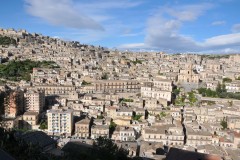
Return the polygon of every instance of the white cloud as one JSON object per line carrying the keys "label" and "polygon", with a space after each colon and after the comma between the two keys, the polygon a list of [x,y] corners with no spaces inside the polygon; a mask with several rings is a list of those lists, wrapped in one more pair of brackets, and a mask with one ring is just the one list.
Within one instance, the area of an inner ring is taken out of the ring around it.
{"label": "white cloud", "polygon": [[133,43],[131,44],[124,44],[119,46],[118,48],[123,49],[137,49],[146,48],[146,45],[143,43]]}
{"label": "white cloud", "polygon": [[240,33],[235,33],[237,34],[231,34],[221,35],[213,37],[206,39],[204,43],[201,45],[204,47],[227,47],[232,46],[239,45],[240,41]]}
{"label": "white cloud", "polygon": [[106,11],[113,9],[124,9],[138,6],[143,3],[141,1],[135,2],[128,0],[115,1],[109,0],[88,0],[87,2],[83,1],[82,2],[71,0],[25,0],[25,5],[26,11],[31,15],[40,18],[45,21],[51,24],[58,26],[63,26],[69,28],[81,29],[100,30],[102,31],[106,28],[101,24],[105,21],[115,19]]}
{"label": "white cloud", "polygon": [[142,1],[134,2],[130,0],[112,1],[114,0],[99,0],[101,1],[97,0],[98,1],[94,0],[88,0],[87,3],[82,3],[78,5],[83,9],[86,8],[84,9],[99,10],[114,9],[118,8],[119,9],[123,9],[130,8],[138,6],[143,3]]}
{"label": "white cloud", "polygon": [[[151,46],[155,48],[158,48],[162,50],[174,50],[181,51],[190,50],[194,50],[196,49],[198,45],[191,37],[184,35],[180,34],[179,31],[184,21],[191,21],[195,19],[199,16],[203,14],[203,11],[210,7],[208,6],[210,5],[203,4],[203,5],[196,6],[198,5],[191,6],[193,5],[183,6],[178,8],[178,11],[173,8],[160,8],[160,11],[148,19],[146,32],[147,32],[145,39],[145,42],[147,46]],[[174,17],[168,19],[164,17],[165,14],[169,14]],[[197,7],[199,9],[195,12],[194,13],[193,7],[196,10]]]}
{"label": "white cloud", "polygon": [[129,24],[123,24],[123,20],[118,17],[114,17],[113,12],[118,10],[120,11],[131,8],[141,5],[144,1],[121,0],[122,1],[102,0],[90,0],[86,1],[64,0],[25,0],[25,8],[27,12],[31,15],[39,18],[53,25],[59,26],[63,26],[66,28],[59,33],[55,32],[56,35],[59,35],[65,39],[79,40],[81,42],[85,43],[89,43],[98,41],[107,37],[113,37],[117,35],[128,36],[136,36],[140,33],[135,33],[129,32],[128,34],[122,35],[121,31],[125,28],[136,28],[137,25]]}
{"label": "white cloud", "polygon": [[176,18],[181,21],[191,21],[196,20],[199,16],[204,14],[205,11],[213,7],[212,6],[212,5],[208,3],[204,3],[206,4],[196,5],[187,5],[174,7],[168,8],[170,7],[165,7],[163,10],[163,11],[172,16]]}
{"label": "white cloud", "polygon": [[[201,42],[194,39],[190,36],[181,34],[180,32],[181,28],[185,23],[187,21],[191,21],[195,20],[201,16],[209,9],[211,9],[212,5],[206,4],[200,4],[193,7],[188,5],[189,6],[181,6],[176,9],[175,7],[170,8],[168,7],[162,8],[152,16],[148,19],[147,24],[146,34],[144,44],[138,45],[134,44],[122,45],[125,47],[133,48],[137,49],[138,46],[140,49],[144,48],[150,48],[157,49],[169,52],[207,52],[211,53],[213,52],[224,53],[235,52],[240,50],[240,33],[236,33],[216,36],[208,38]],[[237,32],[240,31],[240,24],[233,25],[233,31]],[[215,25],[219,25],[224,23],[223,21],[215,22]]]}
{"label": "white cloud", "polygon": [[36,0],[25,0],[26,4],[26,9],[29,14],[33,16],[38,17],[48,22],[49,23],[54,25],[67,27],[79,29],[85,29],[100,30],[104,30],[104,28],[98,22],[94,20],[90,17],[81,12],[75,7],[73,2],[70,0],[40,0],[42,1]]}
{"label": "white cloud", "polygon": [[224,21],[215,21],[211,23],[211,25],[216,26],[223,25],[227,23]]}
{"label": "white cloud", "polygon": [[235,33],[240,32],[240,23],[238,24],[234,24],[232,27],[232,32]]}

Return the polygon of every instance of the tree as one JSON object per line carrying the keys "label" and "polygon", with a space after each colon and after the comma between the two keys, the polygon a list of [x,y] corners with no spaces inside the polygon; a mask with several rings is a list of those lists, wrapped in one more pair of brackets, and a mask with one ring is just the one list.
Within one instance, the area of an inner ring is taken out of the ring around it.
{"label": "tree", "polygon": [[180,90],[181,89],[177,88],[173,90],[174,95],[177,95],[175,96],[179,95],[180,91]]}
{"label": "tree", "polygon": [[179,94],[178,96],[175,100],[175,104],[178,105],[184,105],[184,100],[185,102],[186,96],[185,95],[181,95],[181,97]]}
{"label": "tree", "polygon": [[0,45],[10,45],[11,44],[16,45],[16,40],[12,38],[5,36],[1,36],[0,34]]}
{"label": "tree", "polygon": [[90,85],[91,83],[84,80],[82,81],[82,85]]}
{"label": "tree", "polygon": [[118,146],[111,141],[113,140],[104,137],[101,137],[97,138],[93,145],[93,154],[97,155],[97,159],[102,160],[128,160],[129,158],[127,157],[128,153],[128,151],[122,148],[118,148]]}
{"label": "tree", "polygon": [[228,101],[229,105],[232,106],[233,106],[233,101]]}
{"label": "tree", "polygon": [[132,116],[132,120],[136,120],[139,121],[142,116],[143,115],[134,115],[136,116]]}
{"label": "tree", "polygon": [[115,130],[117,126],[117,124],[112,121],[111,122],[109,126],[109,131],[111,135]]}
{"label": "tree", "polygon": [[21,159],[25,160],[30,159],[35,160],[39,160],[58,159],[58,160],[62,158],[58,157],[55,157],[46,153],[43,153],[42,150],[39,145],[36,144],[26,143],[24,140],[18,139],[17,140],[15,136],[17,131],[14,130],[10,131],[4,130],[4,129],[0,127],[0,148],[4,150],[10,154],[17,159]]}
{"label": "tree", "polygon": [[40,129],[44,130],[48,128],[47,121],[43,120],[44,121],[41,121],[39,128]]}
{"label": "tree", "polygon": [[218,95],[222,92],[222,87],[220,83],[219,82],[216,88],[216,91]]}
{"label": "tree", "polygon": [[97,115],[97,119],[103,119],[105,117],[102,115]]}
{"label": "tree", "polygon": [[104,73],[102,77],[101,76],[102,80],[107,80],[109,78],[107,73]]}
{"label": "tree", "polygon": [[166,117],[168,115],[166,113],[162,111],[161,113],[160,111],[160,118]]}
{"label": "tree", "polygon": [[227,77],[225,78],[223,78],[223,83],[227,82],[228,83],[232,82],[232,79],[231,79]]}
{"label": "tree", "polygon": [[225,130],[228,126],[227,122],[225,118],[223,118],[223,120],[221,122],[222,129]]}
{"label": "tree", "polygon": [[37,61],[33,61],[26,59],[28,60],[20,61],[10,61],[6,64],[1,64],[0,67],[0,77],[8,80],[17,81],[23,80],[30,81],[31,78],[30,73],[32,73],[33,68],[55,68],[56,66],[55,62],[51,61],[41,61],[43,62]]}
{"label": "tree", "polygon": [[192,105],[197,102],[197,99],[194,93],[193,92],[189,92],[188,94],[188,98],[191,105]]}

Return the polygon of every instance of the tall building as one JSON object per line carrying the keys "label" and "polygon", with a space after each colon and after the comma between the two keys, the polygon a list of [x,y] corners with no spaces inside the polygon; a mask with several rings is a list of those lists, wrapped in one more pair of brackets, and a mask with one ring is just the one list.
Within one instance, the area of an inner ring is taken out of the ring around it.
{"label": "tall building", "polygon": [[73,128],[73,110],[67,109],[69,110],[65,110],[56,108],[56,109],[47,110],[48,126],[48,134],[55,135],[59,135],[71,136]]}
{"label": "tall building", "polygon": [[19,90],[15,90],[17,91],[7,91],[4,100],[5,117],[8,118],[16,118],[16,116],[23,112],[24,96],[23,91]]}
{"label": "tall building", "polygon": [[43,90],[28,90],[25,94],[24,92],[25,104],[25,111],[31,112],[35,112],[39,113],[42,112],[43,108],[45,104],[45,94]]}

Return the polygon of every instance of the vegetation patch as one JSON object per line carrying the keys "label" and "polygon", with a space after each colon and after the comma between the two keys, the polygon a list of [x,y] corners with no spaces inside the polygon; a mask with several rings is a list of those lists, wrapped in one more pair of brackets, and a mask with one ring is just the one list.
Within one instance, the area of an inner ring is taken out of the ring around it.
{"label": "vegetation patch", "polygon": [[55,62],[51,61],[37,61],[25,60],[23,61],[10,61],[6,64],[0,64],[0,78],[7,79],[5,80],[18,81],[23,80],[30,81],[31,79],[30,73],[32,73],[33,68],[59,68],[59,67]]}
{"label": "vegetation patch", "polygon": [[15,45],[16,45],[16,40],[12,38],[5,36],[1,36],[0,34],[0,45],[12,45],[10,44]]}

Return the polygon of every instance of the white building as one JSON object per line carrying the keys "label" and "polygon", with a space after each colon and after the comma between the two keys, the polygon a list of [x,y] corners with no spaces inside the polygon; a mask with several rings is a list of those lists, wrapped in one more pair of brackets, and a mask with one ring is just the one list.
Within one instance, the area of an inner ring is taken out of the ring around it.
{"label": "white building", "polygon": [[53,109],[49,110],[47,110],[48,126],[48,134],[53,135],[60,135],[71,136],[73,128],[73,110]]}
{"label": "white building", "polygon": [[145,87],[141,87],[141,93],[142,97],[154,98],[157,99],[166,99],[167,101],[171,101],[171,99],[172,93],[170,91],[166,91],[158,89],[159,88]]}

